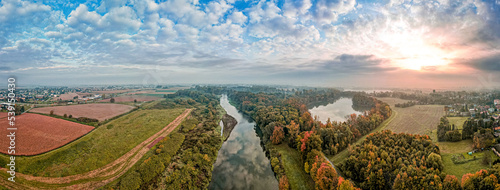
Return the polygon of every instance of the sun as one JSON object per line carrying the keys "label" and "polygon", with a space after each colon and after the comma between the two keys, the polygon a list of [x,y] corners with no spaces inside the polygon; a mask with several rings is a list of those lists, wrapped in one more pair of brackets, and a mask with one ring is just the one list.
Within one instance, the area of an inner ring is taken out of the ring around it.
{"label": "sun", "polygon": [[428,30],[424,29],[415,30],[410,28],[406,23],[400,23],[398,22],[390,29],[378,36],[381,49],[380,48],[381,57],[384,57],[391,61],[393,67],[404,69],[419,71],[426,71],[439,69],[449,64],[451,59],[453,58],[453,54],[444,49],[440,43],[441,37],[437,37],[429,34]]}
{"label": "sun", "polygon": [[447,58],[442,57],[424,56],[419,56],[421,57],[405,58],[407,59],[398,60],[394,61],[399,68],[419,71],[424,70],[431,70],[435,69],[440,66],[444,66],[448,64],[448,62]]}

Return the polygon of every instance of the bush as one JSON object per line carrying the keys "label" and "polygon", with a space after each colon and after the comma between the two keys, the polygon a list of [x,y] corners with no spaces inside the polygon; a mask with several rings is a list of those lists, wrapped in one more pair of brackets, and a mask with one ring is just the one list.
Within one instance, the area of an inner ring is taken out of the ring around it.
{"label": "bush", "polygon": [[122,180],[120,182],[120,188],[118,189],[125,190],[132,190],[139,189],[142,182],[140,174],[135,171],[131,171],[131,172],[126,174]]}
{"label": "bush", "polygon": [[84,117],[80,117],[76,119],[77,121],[86,123],[97,122],[99,121],[96,119]]}
{"label": "bush", "polygon": [[50,113],[51,116],[54,115],[54,110],[51,110]]}
{"label": "bush", "polygon": [[115,99],[113,98],[111,98],[110,101],[110,103],[115,103]]}
{"label": "bush", "polygon": [[67,117],[72,118],[73,116],[71,114]]}
{"label": "bush", "polygon": [[65,115],[62,117],[67,118],[68,117],[67,114],[63,114]]}

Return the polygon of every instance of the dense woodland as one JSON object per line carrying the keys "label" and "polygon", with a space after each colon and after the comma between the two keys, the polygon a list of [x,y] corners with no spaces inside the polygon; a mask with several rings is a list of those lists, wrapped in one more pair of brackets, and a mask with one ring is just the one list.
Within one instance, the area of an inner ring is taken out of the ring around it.
{"label": "dense woodland", "polygon": [[446,176],[440,174],[443,166],[438,146],[432,143],[432,140],[427,136],[414,135],[401,133],[397,134],[387,130],[386,131],[378,132],[368,135],[361,145],[354,146],[349,151],[350,155],[344,164],[340,165],[340,167],[346,177],[358,182],[363,189],[430,189],[442,185],[442,181]]}

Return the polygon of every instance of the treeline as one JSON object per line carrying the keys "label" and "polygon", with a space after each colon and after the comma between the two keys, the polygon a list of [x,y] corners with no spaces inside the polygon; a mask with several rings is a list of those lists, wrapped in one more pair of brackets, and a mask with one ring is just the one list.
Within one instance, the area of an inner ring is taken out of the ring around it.
{"label": "treeline", "polygon": [[463,104],[465,103],[470,104],[489,105],[493,105],[493,99],[497,99],[500,98],[500,92],[478,92],[456,91],[445,91],[428,93],[416,92],[411,93],[405,92],[400,92],[396,91],[392,92],[386,91],[388,92],[379,92],[373,93],[374,96],[379,97],[392,97],[407,100],[417,101],[421,104],[447,105],[454,104]]}
{"label": "treeline", "polygon": [[432,140],[427,136],[415,135],[402,133],[396,134],[388,130],[369,134],[362,144],[354,146],[349,151],[349,156],[345,163],[339,166],[347,178],[350,178],[360,183],[362,189],[442,189],[443,186],[450,186],[450,182],[458,184],[456,179],[449,181],[443,179],[455,177],[453,176],[447,176],[441,173],[443,166],[438,146],[432,143]]}
{"label": "treeline", "polygon": [[182,132],[186,137],[181,147],[170,163],[165,173],[165,186],[160,189],[206,189],[210,182],[212,176],[213,164],[216,160],[217,154],[222,142],[219,126],[219,123],[222,116],[222,109],[219,104],[219,99],[216,95],[196,91],[192,89],[180,90],[175,93],[176,97],[188,97],[203,105],[192,112],[192,117],[197,119],[200,123],[196,125],[192,125]]}
{"label": "treeline", "polygon": [[[304,166],[304,170],[311,175],[315,182],[316,188],[321,189],[328,187],[328,189],[336,189],[339,184],[330,182],[340,180],[332,166],[327,161],[323,156],[322,151],[327,154],[335,154],[344,149],[351,143],[362,136],[367,134],[379,125],[391,115],[391,110],[387,104],[370,97],[367,97],[361,94],[355,94],[357,98],[353,98],[353,103],[365,106],[372,106],[371,110],[365,114],[358,116],[354,114],[345,122],[332,122],[322,123],[311,116],[306,106],[311,101],[324,101],[325,99],[336,98],[339,94],[336,90],[322,92],[327,94],[322,96],[320,92],[306,91],[297,92],[295,96],[282,99],[272,94],[261,93],[255,94],[255,93],[236,91],[229,94],[229,98],[235,103],[239,110],[251,116],[257,124],[257,128],[261,131],[263,144],[268,147],[272,144],[278,144],[285,143],[292,148],[296,148],[300,152]],[[346,181],[344,185],[352,183]],[[323,186],[328,184],[334,186]],[[275,157],[271,157],[271,162],[274,158]]]}
{"label": "treeline", "polygon": [[409,102],[401,103],[397,103],[396,102],[395,107],[405,108],[410,107],[416,105],[416,102],[414,101],[407,101]]}
{"label": "treeline", "polygon": [[481,119],[468,119],[464,122],[462,132],[456,128],[454,124],[450,124],[447,117],[443,116],[440,120],[440,124],[438,125],[437,132],[438,141],[450,141],[454,142],[467,139],[473,139],[474,149],[481,149],[489,147],[495,144],[496,140],[494,136],[492,131],[493,121],[485,122]]}

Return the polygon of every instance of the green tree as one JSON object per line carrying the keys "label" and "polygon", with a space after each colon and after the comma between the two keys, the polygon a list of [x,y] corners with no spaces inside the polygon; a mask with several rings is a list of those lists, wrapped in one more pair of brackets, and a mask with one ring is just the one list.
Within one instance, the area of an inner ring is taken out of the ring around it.
{"label": "green tree", "polygon": [[443,164],[441,157],[441,156],[435,153],[431,153],[428,157],[426,161],[427,162],[426,165],[428,168],[432,168],[437,169],[440,171],[442,171],[443,167],[444,167]]}

